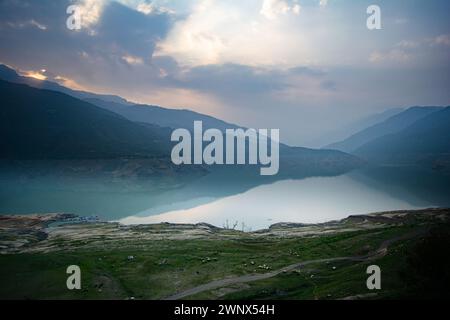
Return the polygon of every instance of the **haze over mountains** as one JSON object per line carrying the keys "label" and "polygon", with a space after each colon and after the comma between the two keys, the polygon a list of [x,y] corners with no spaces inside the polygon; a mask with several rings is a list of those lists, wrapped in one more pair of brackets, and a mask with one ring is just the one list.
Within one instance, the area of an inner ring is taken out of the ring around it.
{"label": "haze over mountains", "polygon": [[120,97],[113,95],[104,95],[87,92],[83,91],[75,90],[62,86],[55,82],[45,80],[41,80],[30,77],[21,76],[13,69],[5,65],[0,64],[0,79],[6,81],[21,84],[26,84],[32,87],[56,91],[64,93],[80,99],[87,99],[91,98],[96,99],[96,98],[119,103],[125,104],[129,104],[128,101]]}
{"label": "haze over mountains", "polygon": [[[0,81],[0,92],[3,100],[2,107],[2,159],[143,159],[154,158],[161,159],[165,167],[172,167],[170,160],[170,153],[173,143],[169,140],[172,129],[181,127],[190,129],[196,119],[204,122],[204,127],[212,127],[224,130],[238,127],[215,118],[185,110],[174,110],[151,106],[134,106],[118,97],[106,96],[74,91],[53,83],[19,76],[14,70],[4,67],[0,71],[0,77],[22,83],[20,84],[4,81]],[[280,163],[283,168],[281,176],[335,174],[344,172],[358,166],[361,162],[355,157],[336,150],[318,150],[291,147],[281,144],[280,149]],[[81,94],[87,99],[82,101],[77,96]],[[52,88],[43,90],[35,87]],[[162,166],[159,161],[156,166]]]}
{"label": "haze over mountains", "polygon": [[[113,158],[117,157],[140,158],[156,157],[169,158],[171,148],[170,137],[171,130],[177,128],[186,128],[192,130],[194,121],[202,120],[204,128],[231,129],[240,127],[215,118],[188,110],[177,110],[154,106],[133,104],[123,98],[111,95],[102,95],[73,90],[50,81],[43,81],[32,78],[20,76],[16,71],[4,65],[0,65],[0,87],[3,102],[1,135],[7,138],[2,140],[2,158],[71,158]],[[281,161],[290,168],[315,167],[314,172],[327,171],[331,168],[348,169],[358,165],[354,158],[344,153],[352,154],[372,163],[409,164],[433,160],[446,162],[450,151],[450,142],[448,108],[440,107],[414,107],[406,109],[395,108],[366,118],[346,128],[347,132],[363,128],[344,140],[327,146],[327,150],[317,150],[280,145]]]}
{"label": "haze over mountains", "polygon": [[326,141],[320,144],[324,147],[322,148],[327,148],[336,149],[335,142],[338,141],[343,141],[355,134],[359,132],[382,122],[395,115],[400,113],[406,109],[402,108],[390,108],[380,113],[372,114],[368,116],[340,127],[337,129],[318,137],[322,141]]}
{"label": "haze over mountains", "polygon": [[212,117],[188,110],[180,110],[163,108],[158,106],[142,105],[128,105],[121,103],[92,98],[85,99],[85,100],[97,106],[121,115],[131,121],[147,123],[152,124],[156,124],[160,126],[169,127],[174,129],[179,128],[185,128],[192,131],[194,122],[201,120],[205,129],[214,128],[224,131],[227,129],[239,128],[237,126]]}
{"label": "haze over mountains", "polygon": [[237,126],[212,117],[188,110],[183,110],[169,109],[156,106],[144,105],[136,105],[120,97],[112,95],[104,95],[70,89],[51,81],[44,80],[39,80],[29,77],[20,76],[15,70],[4,65],[0,65],[0,79],[15,83],[26,84],[32,87],[61,92],[82,100],[84,100],[94,105],[121,115],[132,121],[153,124],[164,127],[177,128],[191,128],[194,121],[202,120],[205,128],[216,128],[222,130],[229,128],[236,128]]}
{"label": "haze over mountains", "polygon": [[[448,129],[450,109],[437,107],[411,108],[403,111],[396,109],[367,118],[367,124],[378,122],[347,139],[343,144],[351,145],[350,154],[337,150],[318,150],[280,145],[280,173],[272,177],[259,177],[259,167],[253,168],[231,166],[176,166],[171,163],[170,156],[171,147],[170,134],[175,127],[191,128],[194,120],[202,120],[205,127],[214,127],[222,130],[238,127],[215,118],[185,110],[173,110],[154,106],[134,105],[119,97],[74,91],[53,83],[19,76],[14,70],[4,67],[0,71],[0,79],[6,78],[14,82],[0,81],[0,94],[2,98],[0,124],[1,141],[0,164],[1,175],[5,185],[9,183],[30,186],[31,190],[39,190],[49,179],[51,188],[44,202],[52,203],[55,194],[84,190],[106,190],[105,195],[111,205],[110,211],[120,216],[130,208],[130,204],[120,196],[114,201],[107,197],[110,192],[126,193],[136,191],[155,192],[159,195],[152,200],[152,205],[162,205],[169,201],[182,202],[196,199],[195,204],[206,202],[222,197],[242,193],[259,185],[285,179],[298,179],[315,176],[336,176],[361,166],[362,159],[375,164],[425,164],[427,169],[437,164],[448,168],[449,133]],[[98,203],[98,195],[92,199],[88,196],[82,198],[87,212]],[[133,203],[135,213],[150,207],[148,201]],[[166,190],[174,190],[168,197],[164,196]],[[184,186],[188,186],[181,192],[175,192]],[[8,194],[4,199],[14,195]]]}
{"label": "haze over mountains", "polygon": [[393,164],[409,164],[432,163],[437,166],[449,165],[450,155],[450,107],[440,108],[423,117],[404,129],[375,139],[363,145],[355,150],[354,154],[374,162]]}
{"label": "haze over mountains", "polygon": [[450,158],[450,107],[412,107],[383,121],[375,125],[356,133],[343,141],[327,146],[330,148],[348,152],[373,163],[378,164],[389,164],[393,165],[414,164],[421,164],[443,166],[448,165]]}
{"label": "haze over mountains", "polygon": [[439,107],[413,107],[389,117],[372,125],[362,129],[344,140],[327,146],[327,148],[339,150],[346,152],[352,153],[360,147],[373,140],[386,135],[396,133],[404,129],[420,119],[434,112],[443,109]]}

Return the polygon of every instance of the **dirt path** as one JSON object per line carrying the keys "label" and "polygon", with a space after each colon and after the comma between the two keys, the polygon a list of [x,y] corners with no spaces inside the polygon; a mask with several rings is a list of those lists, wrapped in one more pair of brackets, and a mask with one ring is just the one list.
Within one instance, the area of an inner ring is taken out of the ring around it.
{"label": "dirt path", "polygon": [[426,232],[426,230],[421,230],[410,233],[384,241],[377,250],[370,254],[365,256],[358,256],[340,257],[303,261],[268,273],[248,275],[217,280],[186,290],[166,298],[166,300],[178,300],[189,296],[223,287],[232,285],[257,281],[274,277],[282,273],[291,271],[311,264],[320,263],[327,263],[339,261],[344,261],[348,260],[358,262],[368,261],[380,258],[387,254],[389,246],[398,241],[414,238]]}

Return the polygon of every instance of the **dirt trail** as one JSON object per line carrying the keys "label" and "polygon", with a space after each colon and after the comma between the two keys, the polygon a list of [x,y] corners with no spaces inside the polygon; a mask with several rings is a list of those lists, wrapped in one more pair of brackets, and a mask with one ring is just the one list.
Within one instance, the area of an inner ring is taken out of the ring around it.
{"label": "dirt trail", "polygon": [[380,258],[387,254],[389,246],[398,241],[414,238],[426,232],[426,230],[421,230],[413,232],[384,241],[377,250],[370,254],[365,256],[357,256],[339,257],[304,261],[285,267],[281,269],[262,274],[257,274],[228,278],[217,280],[189,289],[166,298],[165,300],[178,300],[189,296],[223,287],[232,285],[257,281],[274,277],[282,273],[291,271],[311,264],[320,263],[327,263],[339,261],[347,261],[347,260],[359,262],[368,261]]}

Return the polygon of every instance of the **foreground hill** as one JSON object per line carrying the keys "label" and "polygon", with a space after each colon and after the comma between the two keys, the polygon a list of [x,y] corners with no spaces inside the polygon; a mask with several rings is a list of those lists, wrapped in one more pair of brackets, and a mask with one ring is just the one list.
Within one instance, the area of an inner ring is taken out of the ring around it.
{"label": "foreground hill", "polygon": [[[251,233],[222,229],[207,224],[187,225],[160,224],[153,225],[125,226],[113,223],[79,221],[71,215],[0,216],[0,299],[222,299],[226,300],[241,299],[386,299],[411,298],[415,299],[448,298],[450,261],[446,253],[450,244],[450,211],[446,209],[427,209],[416,211],[397,211],[350,217],[341,221],[312,225],[285,223],[276,224],[269,229]],[[82,271],[82,290],[68,291],[66,285],[66,268],[75,261]],[[367,267],[374,264],[380,266],[382,273],[382,290],[369,291],[366,285]]]}
{"label": "foreground hill", "polygon": [[67,95],[54,91],[34,89],[29,86],[0,81],[0,94],[2,101],[0,124],[0,133],[2,137],[0,144],[0,157],[10,159],[89,159],[96,158],[105,159],[122,157],[143,158],[169,156],[170,145],[166,142],[170,139],[170,130],[159,127],[134,123],[118,115]]}

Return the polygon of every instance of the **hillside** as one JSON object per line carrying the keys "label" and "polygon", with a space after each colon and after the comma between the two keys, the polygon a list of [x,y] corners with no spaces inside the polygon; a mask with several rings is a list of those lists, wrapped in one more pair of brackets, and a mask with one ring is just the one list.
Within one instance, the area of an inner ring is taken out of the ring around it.
{"label": "hillside", "polygon": [[167,143],[170,135],[170,130],[154,126],[136,124],[118,115],[59,92],[37,89],[24,85],[0,81],[0,94],[2,98],[2,106],[0,112],[0,133],[2,137],[0,144],[0,158],[13,159],[81,159],[129,157],[133,158],[142,157],[159,157],[169,155],[170,147]]}
{"label": "hillside", "polygon": [[109,101],[124,104],[130,104],[127,100],[120,97],[114,95],[98,94],[78,90],[74,90],[63,86],[55,82],[50,81],[46,80],[39,80],[34,78],[22,76],[18,74],[15,70],[5,65],[0,64],[0,80],[6,81],[19,84],[25,84],[39,89],[43,89],[61,92],[79,99],[101,99],[105,101]]}
{"label": "hillside", "polygon": [[131,121],[153,124],[164,127],[177,128],[183,128],[192,129],[194,121],[203,121],[204,128],[216,128],[222,130],[239,127],[235,125],[230,124],[216,118],[188,110],[182,110],[170,109],[157,106],[132,104],[125,99],[114,95],[105,95],[70,89],[55,82],[36,79],[19,75],[15,70],[0,64],[0,79],[10,82],[20,84],[26,84],[34,88],[50,90],[60,92],[85,101],[102,108],[119,114]]}
{"label": "hillside", "polygon": [[[106,222],[78,223],[74,215],[60,214],[0,217],[0,298],[15,299],[137,299],[210,299],[214,300],[255,299],[313,299],[317,300],[344,299],[391,299],[410,298],[419,299],[448,296],[450,261],[445,254],[450,240],[449,228],[450,214],[449,209],[424,209],[426,210],[388,212],[349,217],[344,220],[314,225],[279,223],[266,230],[247,233],[232,229],[222,229],[207,224],[185,225],[164,224],[128,226]],[[83,271],[83,290],[71,291],[65,287],[65,268],[75,260]],[[374,264],[379,265],[383,272],[382,290],[371,291],[366,288],[367,267]]]}
{"label": "hillside", "polygon": [[318,137],[318,142],[325,148],[336,149],[333,145],[339,143],[335,141],[342,141],[361,131],[380,123],[404,111],[404,108],[390,108],[380,113],[376,113],[359,119],[346,124],[338,128],[331,131],[325,133],[321,136]]}
{"label": "hillside", "polygon": [[[4,88],[2,95],[7,102],[3,119],[5,123],[2,129],[6,137],[1,157],[13,159],[80,159],[129,157],[133,158],[169,156],[171,144],[170,139],[171,128],[184,128],[191,129],[195,120],[202,120],[204,128],[232,129],[239,127],[215,118],[188,110],[177,110],[145,105],[133,105],[122,98],[110,95],[101,95],[77,91],[62,86],[56,83],[20,76],[12,69],[0,65],[0,78],[17,83],[25,83],[30,86],[9,83],[10,88],[16,88],[11,91]],[[281,144],[280,149],[280,163],[283,178],[301,176],[339,174],[359,166],[361,162],[355,157],[339,151],[327,150],[316,150],[304,148],[295,148]],[[31,108],[38,101],[39,106]],[[21,106],[14,106],[14,101]],[[20,100],[14,97],[20,95]],[[6,87],[7,82],[3,82]],[[38,100],[34,96],[39,96]]]}
{"label": "hillside", "polygon": [[346,139],[328,146],[328,148],[342,151],[352,153],[358,148],[371,141],[381,137],[399,132],[406,128],[415,122],[437,111],[442,110],[442,107],[412,107],[385,120],[372,126],[360,131]]}
{"label": "hillside", "polygon": [[379,162],[393,164],[401,164],[434,163],[442,161],[448,162],[450,155],[450,106],[437,112],[435,112],[421,119],[399,132],[384,136],[367,143],[355,150],[355,154],[368,160],[374,162]]}

